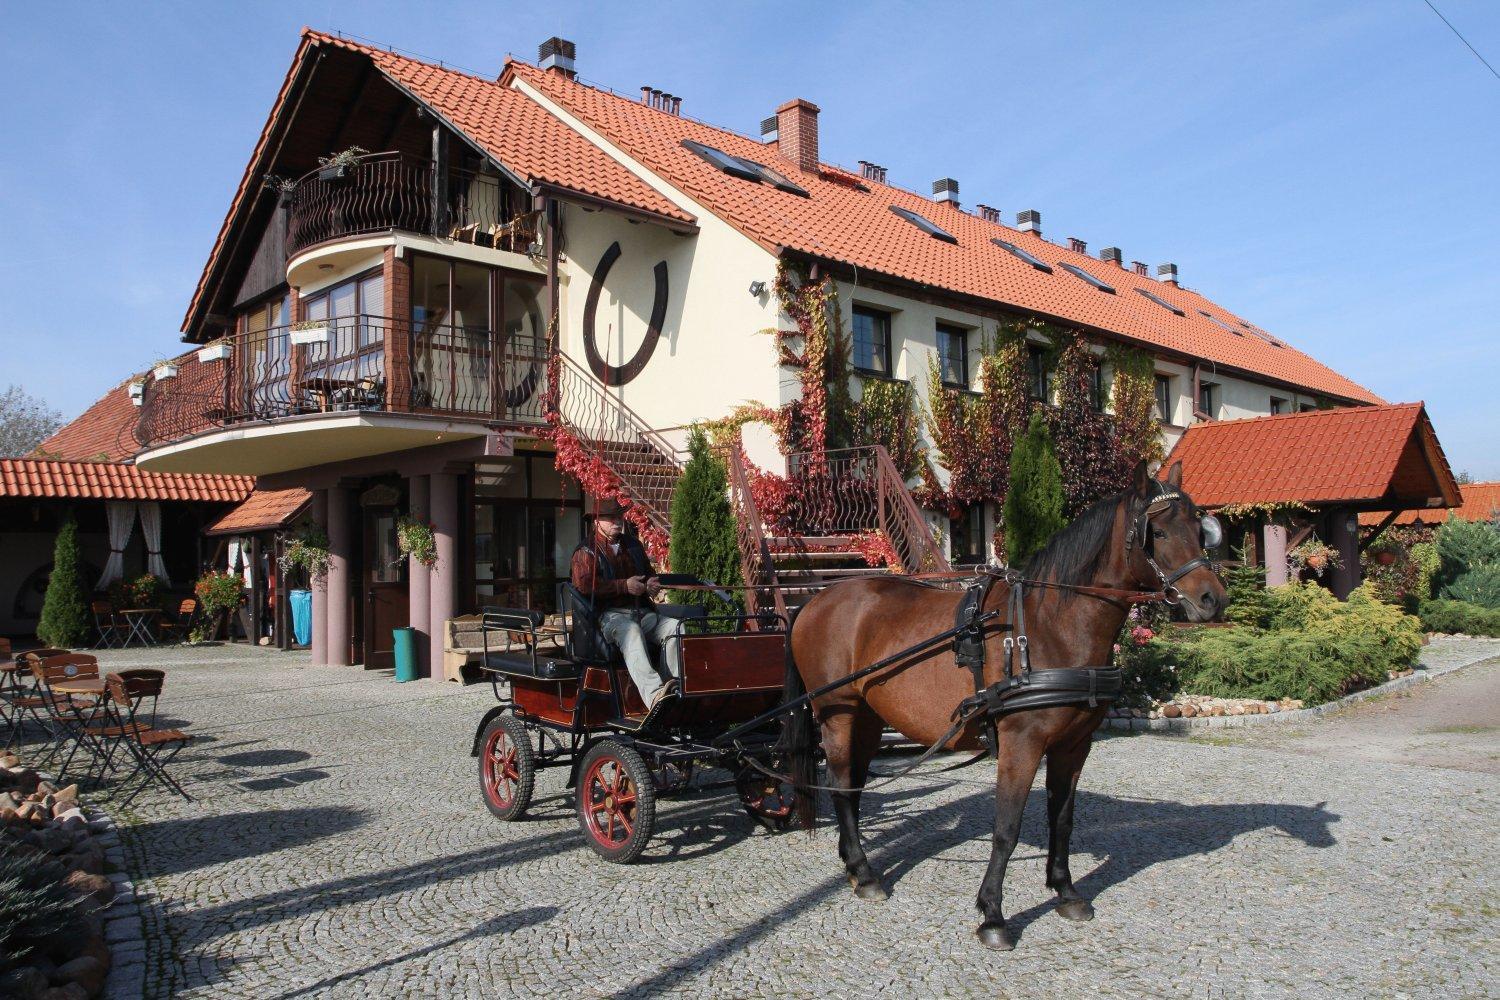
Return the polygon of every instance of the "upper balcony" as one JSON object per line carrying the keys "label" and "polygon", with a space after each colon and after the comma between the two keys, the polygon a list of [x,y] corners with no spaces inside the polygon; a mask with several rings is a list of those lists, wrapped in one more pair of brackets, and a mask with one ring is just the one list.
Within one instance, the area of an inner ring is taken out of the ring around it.
{"label": "upper balcony", "polygon": [[428,323],[414,329],[410,321],[360,314],[324,321],[247,331],[203,349],[200,362],[183,364],[174,377],[151,381],[145,389],[137,435],[145,449],[137,464],[158,471],[213,471],[262,474],[389,452],[457,438],[482,436],[496,426],[544,426],[547,366],[546,345],[540,339],[498,335],[488,330]]}
{"label": "upper balcony", "polygon": [[533,210],[528,195],[500,174],[449,167],[439,172],[433,162],[396,152],[363,155],[344,163],[321,167],[301,177],[287,189],[288,222],[286,248],[289,263],[312,248],[349,238],[395,230],[453,239],[519,254],[538,254],[540,213]]}

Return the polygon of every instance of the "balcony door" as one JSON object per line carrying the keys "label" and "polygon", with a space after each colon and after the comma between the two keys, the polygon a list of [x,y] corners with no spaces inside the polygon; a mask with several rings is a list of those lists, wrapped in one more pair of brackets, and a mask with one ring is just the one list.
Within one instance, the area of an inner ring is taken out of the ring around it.
{"label": "balcony door", "polygon": [[290,371],[287,333],[290,320],[290,299],[284,294],[257,305],[243,314],[244,346],[237,359],[239,365],[234,382],[236,393],[235,407],[239,416],[277,414],[285,412],[290,404],[286,383]]}
{"label": "balcony door", "polygon": [[475,590],[473,606],[498,605],[555,611],[557,584],[568,577],[572,551],[581,538],[582,505],[577,483],[557,471],[552,453],[525,453],[509,459],[487,460],[475,466],[473,504],[473,575]]}
{"label": "balcony door", "polygon": [[307,297],[304,309],[305,321],[328,321],[329,329],[327,340],[303,347],[300,386],[304,393],[304,408],[316,408],[317,404],[327,405],[330,399],[357,401],[362,405],[384,404],[385,396],[385,334],[389,324],[385,317],[385,294],[382,271],[376,269]]}

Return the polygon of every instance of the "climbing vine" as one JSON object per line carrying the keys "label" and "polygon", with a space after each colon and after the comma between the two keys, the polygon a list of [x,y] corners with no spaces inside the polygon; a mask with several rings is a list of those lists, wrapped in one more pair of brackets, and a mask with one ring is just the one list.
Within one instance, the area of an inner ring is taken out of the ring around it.
{"label": "climbing vine", "polygon": [[1155,411],[1155,365],[1150,355],[1142,350],[1116,344],[1106,349],[1105,358],[1113,373],[1111,399],[1120,464],[1127,475],[1139,461],[1160,462],[1163,457],[1160,435],[1160,422]]}
{"label": "climbing vine", "polygon": [[1096,500],[1123,489],[1134,463],[1126,467],[1121,459],[1119,442],[1102,409],[1104,400],[1094,400],[1094,385],[1100,362],[1081,333],[1073,332],[1061,336],[1051,373],[1056,405],[1045,410],[1053,444],[1062,475],[1064,519],[1071,519]]}
{"label": "climbing vine", "polygon": [[885,446],[895,467],[904,480],[910,480],[919,474],[923,457],[920,438],[915,392],[909,382],[868,379],[864,383],[861,397],[854,411],[854,441],[863,444],[879,443]]}

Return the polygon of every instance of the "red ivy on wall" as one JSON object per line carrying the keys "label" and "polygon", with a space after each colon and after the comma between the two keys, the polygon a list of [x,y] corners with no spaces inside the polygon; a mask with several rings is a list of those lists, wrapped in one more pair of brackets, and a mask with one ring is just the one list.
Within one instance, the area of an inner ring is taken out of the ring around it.
{"label": "red ivy on wall", "polygon": [[895,567],[899,569],[902,565],[902,560],[890,538],[880,530],[858,533],[850,539],[850,547],[859,554],[866,564],[872,567]]}
{"label": "red ivy on wall", "polygon": [[1081,334],[1067,333],[1054,362],[1052,383],[1055,393],[1055,406],[1047,408],[1046,415],[1062,474],[1064,497],[1063,517],[1070,519],[1097,500],[1122,490],[1128,481],[1128,471],[1120,460],[1119,442],[1109,421],[1101,411],[1096,409],[1093,388],[1100,361]]}

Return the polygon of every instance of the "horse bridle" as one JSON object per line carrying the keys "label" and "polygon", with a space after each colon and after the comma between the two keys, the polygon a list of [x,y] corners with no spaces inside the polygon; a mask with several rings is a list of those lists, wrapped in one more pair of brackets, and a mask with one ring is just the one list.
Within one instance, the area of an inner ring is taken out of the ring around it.
{"label": "horse bridle", "polygon": [[[1175,586],[1176,582],[1199,568],[1205,568],[1219,577],[1219,565],[1208,556],[1206,551],[1169,572],[1162,569],[1155,558],[1152,543],[1151,520],[1170,508],[1173,503],[1186,499],[1180,491],[1167,489],[1160,481],[1153,481],[1157,491],[1155,495],[1145,500],[1134,517],[1126,538],[1127,550],[1138,545],[1146,561],[1159,580],[1164,602],[1174,605],[1185,602],[1196,608],[1196,604]],[[1202,549],[1206,550],[1220,543],[1223,537],[1222,527],[1212,514],[1200,515]]]}

